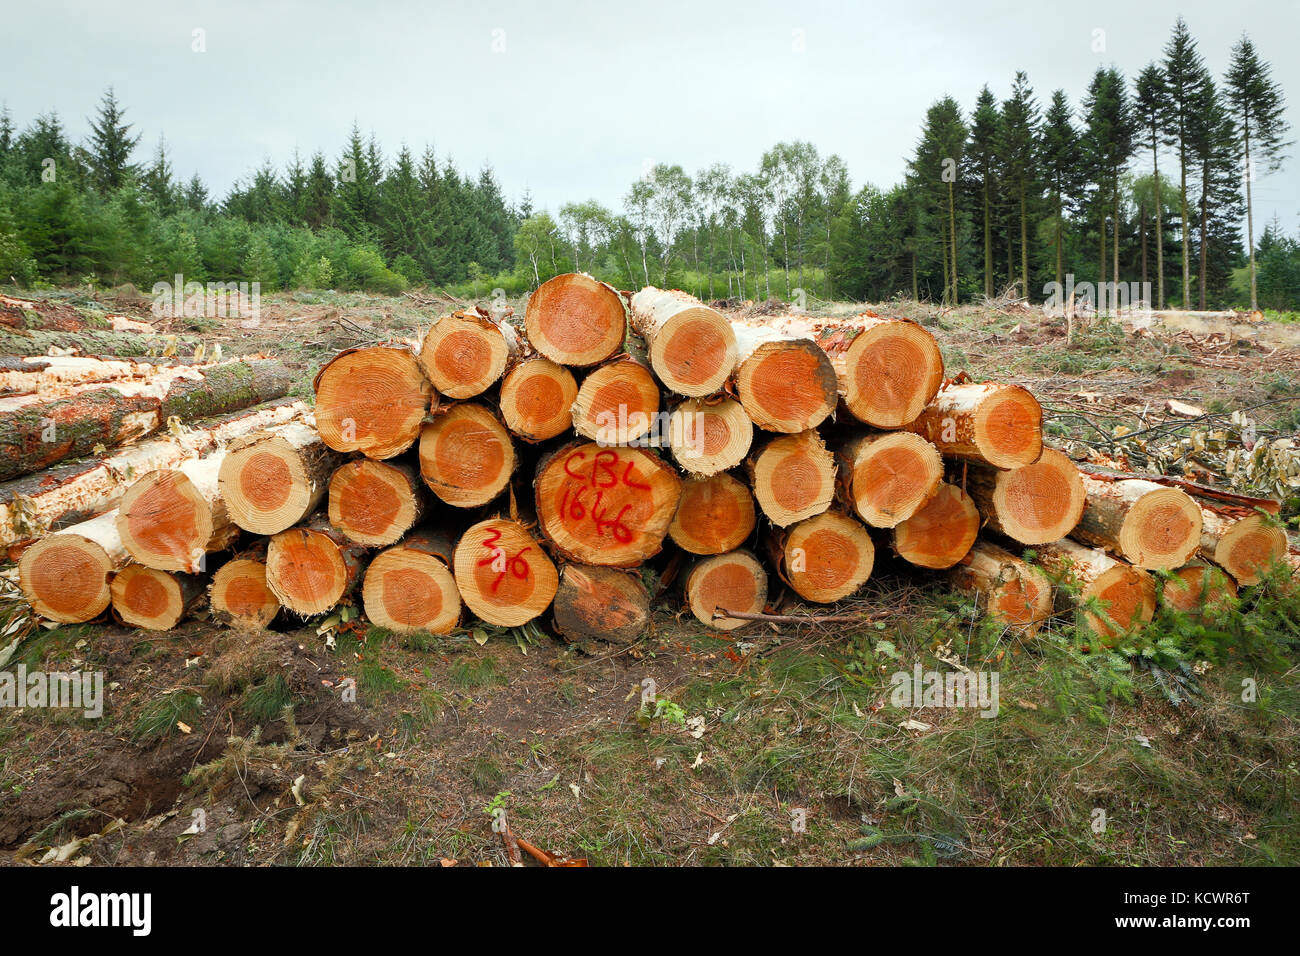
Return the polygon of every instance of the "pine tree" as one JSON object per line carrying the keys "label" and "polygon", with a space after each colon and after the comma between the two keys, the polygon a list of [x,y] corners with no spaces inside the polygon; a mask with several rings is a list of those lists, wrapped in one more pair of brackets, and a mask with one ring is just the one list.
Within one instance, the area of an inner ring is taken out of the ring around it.
{"label": "pine tree", "polygon": [[[1155,228],[1157,308],[1163,309],[1165,300],[1163,232],[1162,225],[1164,205],[1161,190],[1162,185],[1159,170],[1159,156],[1163,130],[1169,119],[1171,108],[1171,99],[1165,83],[1165,74],[1157,64],[1151,63],[1140,73],[1135,82],[1134,108],[1141,126],[1142,133],[1150,147],[1152,156]],[[1146,263],[1144,256],[1143,264],[1144,272]]]}
{"label": "pine tree", "polygon": [[1177,147],[1180,171],[1180,224],[1182,255],[1182,308],[1187,309],[1190,303],[1190,217],[1187,182],[1191,156],[1190,128],[1198,95],[1209,77],[1195,43],[1184,20],[1180,17],[1176,22],[1172,35],[1165,48],[1164,70],[1166,87],[1170,98],[1169,106],[1170,120],[1166,132],[1166,144]]}
{"label": "pine tree", "polygon": [[1085,141],[1085,157],[1095,186],[1094,207],[1100,230],[1100,282],[1106,282],[1106,244],[1108,219],[1113,224],[1114,236],[1110,282],[1118,282],[1119,241],[1121,224],[1119,196],[1122,176],[1133,151],[1135,131],[1134,115],[1129,104],[1124,78],[1115,67],[1097,69],[1090,86],[1084,105],[1088,135]]}
{"label": "pine tree", "polygon": [[131,156],[140,139],[142,134],[130,135],[131,125],[125,121],[125,110],[119,106],[111,86],[103,96],[97,117],[91,120],[91,134],[88,151],[92,180],[101,194],[105,194],[122,186],[137,174],[138,169],[131,161]]}
{"label": "pine tree", "polygon": [[1064,90],[1057,89],[1045,114],[1038,147],[1038,153],[1051,198],[1053,215],[1053,247],[1055,270],[1055,281],[1059,284],[1064,283],[1064,227],[1067,211],[1075,201],[1084,183],[1078,160],[1080,149],[1079,137],[1073,122],[1073,113]]}
{"label": "pine tree", "polygon": [[329,221],[334,184],[326,166],[323,154],[318,151],[313,154],[307,174],[299,215],[308,228],[318,230],[324,227]]}
{"label": "pine tree", "polygon": [[1007,201],[1012,205],[1019,225],[1020,247],[1020,283],[1024,296],[1029,297],[1029,257],[1028,226],[1031,200],[1039,194],[1036,173],[1036,147],[1040,120],[1037,105],[1025,72],[1017,72],[1010,97],[1002,105],[1000,128],[999,151]]}
{"label": "pine tree", "polygon": [[982,212],[983,231],[982,236],[984,295],[990,300],[993,295],[993,211],[997,198],[998,185],[995,176],[998,157],[999,128],[1000,118],[996,99],[986,84],[980,91],[972,117],[969,142],[966,147],[967,180]]}
{"label": "pine tree", "polygon": [[176,203],[176,188],[173,178],[172,167],[167,155],[165,137],[160,135],[158,144],[153,161],[142,176],[142,185],[146,193],[164,215],[170,214],[174,210]]}
{"label": "pine tree", "polygon": [[1225,281],[1238,241],[1237,225],[1241,209],[1241,196],[1237,175],[1240,169],[1236,147],[1237,135],[1226,105],[1219,95],[1212,79],[1208,78],[1198,91],[1189,126],[1189,140],[1200,188],[1197,215],[1198,288],[1199,308],[1206,309],[1211,285],[1221,286]]}
{"label": "pine tree", "polygon": [[1253,224],[1253,198],[1251,192],[1258,157],[1266,172],[1273,172],[1280,168],[1283,150],[1291,144],[1283,141],[1290,127],[1284,119],[1285,106],[1281,88],[1272,79],[1270,66],[1259,59],[1249,38],[1244,35],[1233,48],[1231,64],[1225,79],[1225,93],[1235,121],[1236,146],[1244,168],[1250,284],[1250,301],[1252,311],[1258,308],[1257,285]]}

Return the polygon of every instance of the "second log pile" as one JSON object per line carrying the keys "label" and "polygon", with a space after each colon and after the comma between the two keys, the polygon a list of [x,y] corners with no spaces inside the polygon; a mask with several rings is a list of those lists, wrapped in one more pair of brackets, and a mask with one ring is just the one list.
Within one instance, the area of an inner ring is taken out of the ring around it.
{"label": "second log pile", "polygon": [[[214,619],[265,628],[284,610],[307,617],[356,601],[374,624],[397,631],[450,632],[471,615],[490,625],[515,628],[550,611],[555,630],[572,640],[634,641],[650,627],[652,595],[639,571],[651,566],[660,593],[675,582],[699,622],[724,631],[747,626],[787,589],[802,601],[825,604],[847,599],[889,561],[937,571],[1001,622],[1031,632],[1054,612],[1072,607],[1105,644],[1150,620],[1159,600],[1190,610],[1255,583],[1287,550],[1286,534],[1265,516],[1277,503],[1234,496],[1165,476],[1135,476],[1076,462],[1042,443],[1042,410],[1031,392],[1016,385],[945,378],[940,348],[922,325],[868,313],[835,321],[793,315],[733,319],[682,293],[649,288],[627,296],[584,274],[544,282],[531,297],[521,324],[483,311],[459,311],[436,320],[419,345],[395,342],[341,351],[315,377],[315,414],[283,397],[289,377],[270,359],[192,367],[151,361],[70,361],[10,369],[0,412],[10,424],[0,496],[0,535],[19,560],[20,583],[33,609],[54,622],[89,621],[109,609],[129,625],[166,631],[206,599]],[[1178,584],[1157,588],[1156,570],[1169,570]]]}

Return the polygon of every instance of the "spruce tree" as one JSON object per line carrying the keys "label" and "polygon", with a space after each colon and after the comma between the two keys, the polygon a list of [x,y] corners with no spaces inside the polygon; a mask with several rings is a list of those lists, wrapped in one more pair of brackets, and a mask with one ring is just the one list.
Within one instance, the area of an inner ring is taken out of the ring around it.
{"label": "spruce tree", "polygon": [[1006,198],[1018,223],[1020,242],[1020,285],[1026,298],[1030,297],[1029,278],[1029,220],[1031,213],[1031,202],[1038,194],[1036,145],[1038,140],[1040,119],[1037,104],[1025,72],[1017,72],[1013,84],[1012,95],[1002,104],[999,149]]}
{"label": "spruce tree", "polygon": [[1209,77],[1195,43],[1184,20],[1179,17],[1165,49],[1164,67],[1166,87],[1170,96],[1169,108],[1170,120],[1166,132],[1166,144],[1177,147],[1180,172],[1180,224],[1182,255],[1182,308],[1187,309],[1190,303],[1190,213],[1188,201],[1188,171],[1192,162],[1190,137],[1193,114],[1199,93]]}
{"label": "spruce tree", "polygon": [[997,197],[996,169],[1000,118],[996,99],[986,84],[980,91],[972,117],[969,142],[966,147],[967,178],[982,214],[982,239],[984,294],[987,299],[993,298],[993,212]]}
{"label": "spruce tree", "polygon": [[1165,301],[1163,232],[1162,225],[1164,207],[1161,190],[1162,186],[1159,169],[1159,153],[1165,127],[1170,115],[1171,101],[1165,82],[1165,72],[1155,63],[1151,63],[1140,73],[1135,82],[1134,108],[1145,140],[1151,151],[1153,174],[1156,262],[1156,306],[1163,310]]}
{"label": "spruce tree", "polygon": [[1057,89],[1054,93],[1045,115],[1038,146],[1038,153],[1051,199],[1054,222],[1053,227],[1053,246],[1055,273],[1055,281],[1059,284],[1064,283],[1064,227],[1067,211],[1076,199],[1083,184],[1079,159],[1080,148],[1079,137],[1073,122],[1073,113],[1064,90]]}
{"label": "spruce tree", "polygon": [[119,106],[111,86],[103,96],[97,116],[90,121],[91,135],[87,150],[93,183],[102,195],[121,187],[137,174],[138,169],[131,161],[131,156],[140,139],[142,134],[131,135],[131,125],[125,121],[125,110]]}

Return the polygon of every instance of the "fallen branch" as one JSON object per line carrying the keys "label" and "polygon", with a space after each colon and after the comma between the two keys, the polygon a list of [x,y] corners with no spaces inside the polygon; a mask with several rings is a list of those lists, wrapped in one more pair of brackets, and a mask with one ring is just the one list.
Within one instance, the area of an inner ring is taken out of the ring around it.
{"label": "fallen branch", "polygon": [[742,612],[731,612],[715,609],[713,616],[714,621],[726,618],[777,624],[817,624],[840,623],[870,623],[887,617],[890,612],[882,611],[864,615],[824,615],[818,616],[788,615]]}

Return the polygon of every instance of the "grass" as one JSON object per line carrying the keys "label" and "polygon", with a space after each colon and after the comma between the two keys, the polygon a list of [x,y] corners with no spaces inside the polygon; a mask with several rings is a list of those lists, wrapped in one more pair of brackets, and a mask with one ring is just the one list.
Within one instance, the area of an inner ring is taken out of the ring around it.
{"label": "grass", "polygon": [[180,722],[192,726],[196,724],[202,713],[202,699],[193,688],[176,688],[145,704],[135,721],[131,735],[133,740],[140,742],[154,742],[168,738],[178,732]]}

